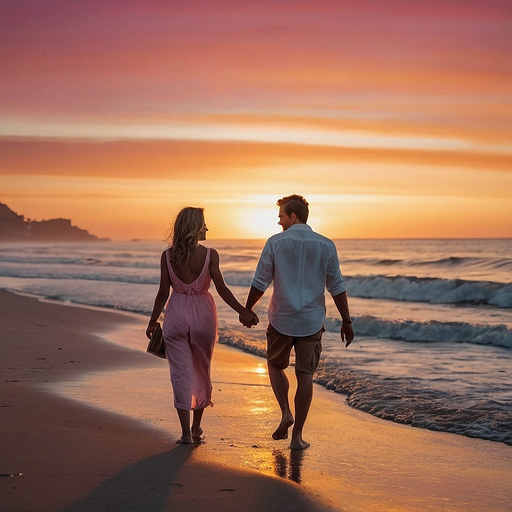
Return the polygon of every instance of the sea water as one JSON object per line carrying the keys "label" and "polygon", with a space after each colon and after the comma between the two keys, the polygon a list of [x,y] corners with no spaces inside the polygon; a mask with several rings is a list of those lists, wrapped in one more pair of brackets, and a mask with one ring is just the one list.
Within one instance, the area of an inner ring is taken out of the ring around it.
{"label": "sea water", "polygon": [[[346,281],[356,340],[346,349],[340,338],[340,317],[328,296],[322,359],[315,381],[327,388],[346,395],[349,405],[382,418],[419,427],[476,437],[512,445],[512,239],[474,240],[336,240],[343,275]],[[130,311],[149,316],[158,287],[160,255],[166,242],[106,242],[47,244],[0,244],[0,287],[55,300]],[[225,280],[240,301],[244,303],[264,240],[213,240],[205,243],[219,251]],[[271,292],[267,292],[255,308],[261,319],[259,326],[249,330],[238,324],[238,317],[212,290],[219,310],[219,341],[262,356],[265,349],[266,310]]]}

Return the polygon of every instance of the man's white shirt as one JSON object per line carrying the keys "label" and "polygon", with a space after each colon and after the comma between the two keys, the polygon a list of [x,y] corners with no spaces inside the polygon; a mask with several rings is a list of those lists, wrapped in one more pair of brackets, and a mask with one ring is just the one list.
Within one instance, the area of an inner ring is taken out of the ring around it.
{"label": "man's white shirt", "polygon": [[325,288],[334,296],[344,292],[347,288],[339,267],[339,261],[335,245],[331,240],[315,232],[306,224],[294,224],[284,231],[271,237],[267,241],[260,257],[252,284],[257,289],[264,292],[273,281],[273,291],[268,313],[270,322],[276,330],[283,334],[298,337],[309,336],[319,331],[323,326],[325,319]]}

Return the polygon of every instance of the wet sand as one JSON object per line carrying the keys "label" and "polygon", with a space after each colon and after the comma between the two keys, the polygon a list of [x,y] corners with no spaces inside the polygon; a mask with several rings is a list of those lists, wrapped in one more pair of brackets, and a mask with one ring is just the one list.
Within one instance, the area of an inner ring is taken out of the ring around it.
{"label": "wet sand", "polygon": [[204,411],[205,444],[195,447],[174,444],[179,435],[179,426],[173,406],[167,363],[145,353],[145,319],[139,316],[46,303],[0,291],[0,383],[2,387],[0,434],[1,453],[0,474],[0,488],[2,511],[191,510],[236,511],[413,510],[509,511],[512,500],[512,448],[501,444],[423,430],[387,422],[349,408],[342,397],[315,385],[315,396],[304,434],[312,447],[300,452],[288,450],[288,441],[274,441],[269,437],[280,419],[262,359],[222,345],[216,346],[212,370],[214,407]]}

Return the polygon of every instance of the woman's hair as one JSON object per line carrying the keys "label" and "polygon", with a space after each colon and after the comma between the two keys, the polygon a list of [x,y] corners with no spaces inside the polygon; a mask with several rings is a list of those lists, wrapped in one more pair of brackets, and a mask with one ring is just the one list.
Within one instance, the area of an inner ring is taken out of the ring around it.
{"label": "woman's hair", "polygon": [[184,207],[178,214],[175,220],[170,234],[168,240],[170,243],[169,255],[171,263],[177,266],[180,266],[191,257],[192,253],[196,246],[198,235],[204,226],[204,208]]}

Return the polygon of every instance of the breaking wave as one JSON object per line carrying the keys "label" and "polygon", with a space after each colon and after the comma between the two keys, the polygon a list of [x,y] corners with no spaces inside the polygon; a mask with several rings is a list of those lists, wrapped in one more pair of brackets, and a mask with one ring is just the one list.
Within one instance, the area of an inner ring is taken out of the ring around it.
{"label": "breaking wave", "polygon": [[346,277],[347,284],[350,296],[364,298],[393,300],[415,302],[424,302],[434,304],[483,304],[495,306],[502,308],[512,308],[512,283],[499,283],[484,281],[474,281],[458,279],[423,278],[400,276],[391,277],[385,276],[363,276],[359,277]]}
{"label": "breaking wave", "polygon": [[[424,342],[469,343],[480,345],[486,345],[512,349],[512,330],[505,325],[478,325],[462,322],[442,322],[431,320],[427,322],[420,322],[405,320],[384,320],[368,315],[354,318],[354,328],[358,336],[365,336],[413,342]],[[325,329],[330,332],[339,332],[342,322],[336,318],[326,318]]]}

